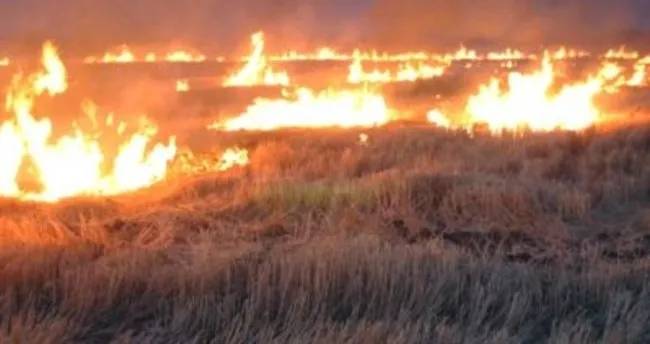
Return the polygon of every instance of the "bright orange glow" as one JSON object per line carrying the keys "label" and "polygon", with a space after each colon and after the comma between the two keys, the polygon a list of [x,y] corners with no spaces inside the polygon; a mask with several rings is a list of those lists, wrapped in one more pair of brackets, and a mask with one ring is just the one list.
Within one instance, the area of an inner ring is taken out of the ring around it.
{"label": "bright orange glow", "polygon": [[567,60],[572,59],[585,58],[590,56],[590,53],[587,52],[582,50],[571,49],[564,47],[560,47],[559,49],[552,53],[552,58],[555,60]]}
{"label": "bright orange glow", "polygon": [[429,79],[442,76],[446,70],[446,66],[433,66],[423,62],[414,63],[408,62],[399,65],[395,74],[390,70],[381,70],[376,68],[371,71],[364,70],[362,54],[358,51],[354,51],[353,60],[349,67],[349,71],[347,79],[348,83],[354,84],[367,83],[411,82],[423,79]]}
{"label": "bright orange glow", "polygon": [[167,62],[178,63],[198,63],[203,62],[207,59],[205,55],[199,54],[193,54],[189,52],[181,50],[177,50],[169,53],[164,57]]}
{"label": "bright orange glow", "polygon": [[[121,123],[116,127],[112,116],[108,116],[102,129],[98,127],[97,115],[93,106],[86,105],[85,109],[94,127],[92,132],[84,131],[73,123],[72,133],[55,139],[52,134],[54,125],[49,117],[38,119],[32,114],[35,99],[45,92],[53,96],[63,93],[67,89],[66,70],[53,45],[49,42],[44,45],[42,58],[43,70],[27,78],[20,76],[15,77],[6,98],[6,108],[14,117],[0,124],[0,154],[3,158],[3,163],[0,167],[0,196],[26,200],[51,201],[81,195],[113,195],[148,186],[164,178],[168,162],[174,157],[176,149],[173,137],[168,145],[158,144],[148,148],[157,130],[153,125],[143,123],[140,129],[130,136],[123,138],[108,172],[105,166],[106,158],[98,137],[109,134],[122,138],[126,127]],[[23,185],[25,178],[30,180],[30,186]]]}
{"label": "bright orange glow", "polygon": [[279,85],[286,86],[290,84],[289,75],[285,72],[276,72],[270,67],[264,54],[264,50],[265,42],[263,32],[257,32],[251,38],[251,42],[253,50],[247,62],[243,68],[227,78],[223,85],[227,87],[265,85],[272,86]]}
{"label": "bright orange glow", "polygon": [[508,91],[502,91],[500,81],[496,79],[481,87],[480,92],[470,98],[466,110],[470,117],[468,125],[476,123],[486,123],[494,133],[506,130],[516,131],[525,128],[542,131],[548,131],[556,129],[573,130],[580,130],[596,124],[600,120],[601,114],[594,104],[593,99],[596,95],[602,92],[606,83],[619,76],[621,72],[610,65],[605,66],[598,75],[590,78],[584,82],[562,87],[556,94],[550,91],[554,81],[554,69],[549,54],[543,60],[541,69],[534,73],[526,75],[516,72],[511,72],[508,77]]}
{"label": "bright orange glow", "polygon": [[228,148],[222,155],[217,166],[217,170],[223,172],[231,169],[237,167],[243,167],[249,165],[249,154],[247,149],[233,148]]}
{"label": "bright orange glow", "polygon": [[639,58],[639,53],[635,51],[628,51],[625,46],[622,46],[617,49],[611,49],[607,51],[604,57],[606,59],[632,60],[635,60]]}
{"label": "bright orange glow", "polygon": [[382,125],[390,121],[391,117],[383,97],[367,90],[344,90],[336,91],[328,90],[318,93],[306,88],[300,88],[292,95],[285,94],[284,98],[276,99],[257,98],[248,108],[245,113],[237,117],[212,124],[209,129],[232,131],[243,130],[257,130],[266,131],[284,128],[300,128],[337,127],[345,128],[356,127],[369,127]]}
{"label": "bright orange glow", "polygon": [[535,55],[527,55],[522,52],[518,50],[514,50],[509,48],[501,52],[491,52],[487,54],[487,59],[493,61],[508,61],[528,59],[535,59]]}
{"label": "bright orange glow", "polygon": [[450,63],[456,61],[473,61],[482,59],[475,50],[468,49],[464,45],[460,45],[462,46],[455,52],[450,54],[440,55],[434,55],[432,59],[447,63]]}
{"label": "bright orange glow", "polygon": [[135,55],[131,51],[127,45],[123,45],[115,52],[108,52],[104,54],[102,58],[98,58],[91,56],[84,59],[84,62],[89,64],[98,63],[114,64],[117,63],[132,63],[136,61]]}
{"label": "bright orange glow", "polygon": [[176,83],[176,91],[180,93],[190,92],[190,85],[188,80],[177,80]]}
{"label": "bright orange glow", "polygon": [[647,86],[648,82],[647,69],[647,64],[645,64],[643,60],[640,60],[633,66],[634,72],[630,79],[627,81],[627,85],[633,87],[642,87]]}
{"label": "bright orange glow", "polygon": [[338,53],[337,51],[331,48],[327,47],[323,47],[318,50],[314,53],[301,53],[297,51],[291,51],[283,53],[283,54],[270,57],[269,60],[274,61],[284,62],[307,61],[342,61],[349,60],[351,56],[347,55]]}
{"label": "bright orange glow", "polygon": [[396,81],[404,81],[413,82],[417,80],[430,79],[442,76],[445,73],[446,67],[442,66],[437,66],[435,67],[421,62],[416,64],[408,62],[407,63],[400,65],[396,75]]}
{"label": "bright orange glow", "polygon": [[440,111],[436,109],[432,109],[434,110],[430,110],[427,114],[427,121],[441,128],[451,128],[451,121]]}
{"label": "bright orange glow", "polygon": [[10,65],[11,61],[8,57],[0,57],[0,67],[5,67]]}

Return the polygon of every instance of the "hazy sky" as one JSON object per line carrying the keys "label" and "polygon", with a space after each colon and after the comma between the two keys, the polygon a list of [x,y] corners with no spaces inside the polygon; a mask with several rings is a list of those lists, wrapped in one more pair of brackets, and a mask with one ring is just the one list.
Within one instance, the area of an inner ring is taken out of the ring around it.
{"label": "hazy sky", "polygon": [[270,45],[278,47],[308,47],[326,44],[377,46],[387,48],[452,46],[460,43],[494,45],[533,45],[566,43],[586,46],[629,42],[633,44],[647,42],[650,25],[650,0],[237,0],[0,0],[0,43],[6,47],[32,47],[49,37],[72,50],[101,49],[126,42],[135,45],[184,43],[226,52],[241,48],[246,35],[261,28],[267,32]]}

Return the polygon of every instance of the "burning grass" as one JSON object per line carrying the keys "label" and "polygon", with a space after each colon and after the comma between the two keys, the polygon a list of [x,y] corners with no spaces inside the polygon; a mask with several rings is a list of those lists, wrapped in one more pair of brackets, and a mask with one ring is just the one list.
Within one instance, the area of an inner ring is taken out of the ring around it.
{"label": "burning grass", "polygon": [[496,136],[409,126],[363,129],[367,141],[359,143],[360,130],[301,130],[233,134],[247,143],[249,164],[217,174],[163,184],[136,194],[107,199],[74,199],[48,205],[2,201],[0,233],[0,338],[4,341],[73,342],[314,342],[432,342],[585,342],[647,341],[650,303],[648,259],[650,255],[650,143],[648,126],[579,133],[554,132]]}

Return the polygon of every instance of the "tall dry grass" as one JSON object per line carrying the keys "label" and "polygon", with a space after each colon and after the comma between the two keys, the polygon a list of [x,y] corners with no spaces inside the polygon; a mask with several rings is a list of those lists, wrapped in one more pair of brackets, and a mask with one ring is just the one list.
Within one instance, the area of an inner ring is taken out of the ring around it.
{"label": "tall dry grass", "polygon": [[73,342],[121,343],[378,342],[396,343],[645,342],[650,340],[649,260],[650,252],[650,129],[643,127],[577,134],[556,133],[493,137],[425,128],[398,126],[364,131],[371,137],[367,145],[359,144],[357,130],[289,131],[270,134],[240,134],[251,152],[251,166],[228,173],[178,181],[119,198],[70,200],[54,205],[25,204],[7,200],[0,205],[0,342],[68,343]]}

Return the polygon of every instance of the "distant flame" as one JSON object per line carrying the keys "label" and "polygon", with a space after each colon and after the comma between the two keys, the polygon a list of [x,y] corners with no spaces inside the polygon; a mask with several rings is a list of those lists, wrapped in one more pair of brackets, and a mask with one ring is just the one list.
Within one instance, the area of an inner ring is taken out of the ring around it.
{"label": "distant flame", "polygon": [[290,84],[289,75],[285,72],[276,72],[268,65],[266,57],[264,55],[264,45],[265,47],[264,34],[261,32],[257,32],[251,38],[253,50],[245,66],[240,70],[226,79],[223,85],[227,87],[238,86],[244,86],[267,85],[271,86],[278,85],[286,86]]}

